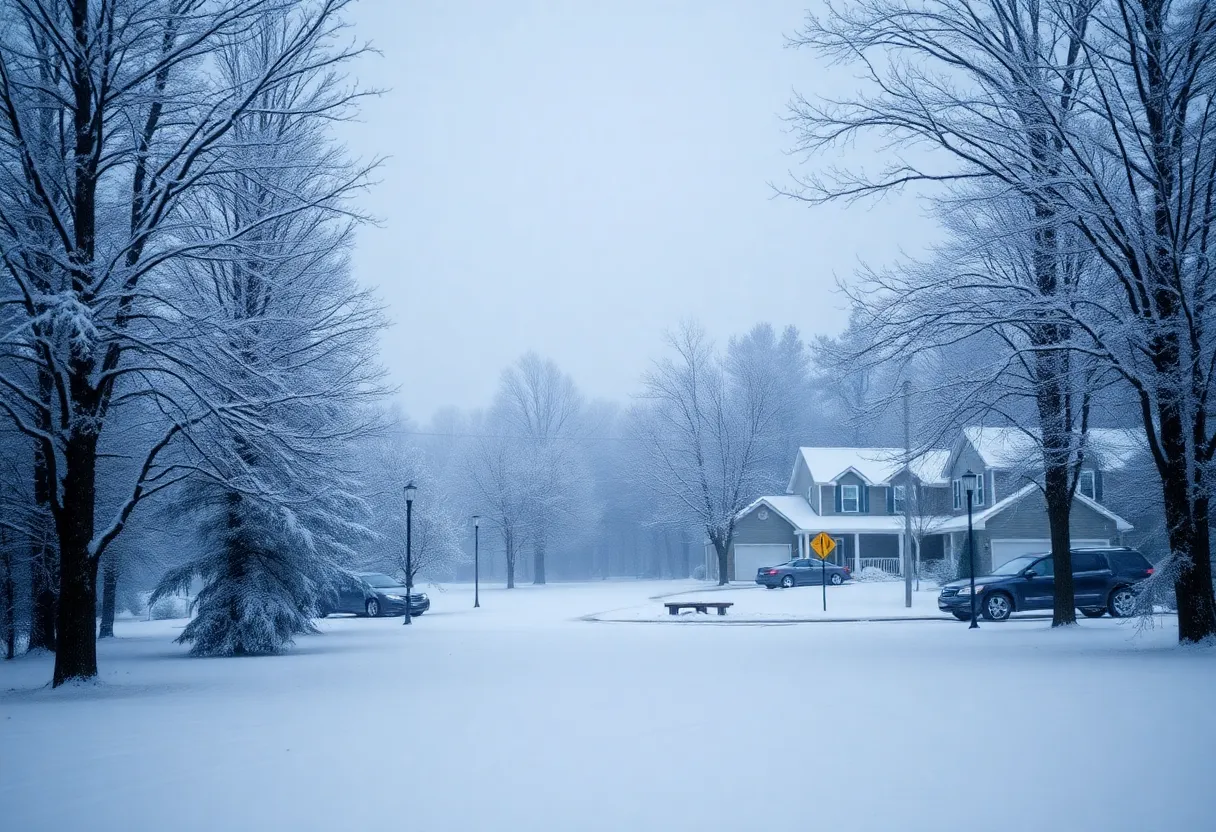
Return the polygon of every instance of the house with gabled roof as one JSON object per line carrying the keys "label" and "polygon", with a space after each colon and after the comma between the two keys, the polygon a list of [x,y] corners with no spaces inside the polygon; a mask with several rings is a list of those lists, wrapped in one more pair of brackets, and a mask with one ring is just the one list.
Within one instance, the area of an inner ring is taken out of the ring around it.
{"label": "house with gabled roof", "polygon": [[[900,575],[904,567],[905,512],[912,516],[913,548],[907,562],[932,561],[964,553],[967,528],[962,476],[968,469],[978,476],[972,512],[978,570],[987,571],[1019,555],[1050,550],[1050,537],[1037,460],[1042,459],[1033,435],[1015,428],[968,427],[960,432],[950,447],[922,452],[905,465],[903,449],[885,448],[803,447],[798,450],[785,494],[761,496],[737,514],[734,538],[728,560],[730,579],[751,582],[760,568],[811,555],[810,540],[824,531],[837,543],[829,561],[850,567],[855,574],[869,566]],[[1086,438],[1086,457],[1072,511],[1071,528],[1074,547],[1116,545],[1132,525],[1102,504],[1104,477],[1125,467],[1139,447],[1134,431],[1094,430]],[[711,574],[717,564],[708,562]]]}

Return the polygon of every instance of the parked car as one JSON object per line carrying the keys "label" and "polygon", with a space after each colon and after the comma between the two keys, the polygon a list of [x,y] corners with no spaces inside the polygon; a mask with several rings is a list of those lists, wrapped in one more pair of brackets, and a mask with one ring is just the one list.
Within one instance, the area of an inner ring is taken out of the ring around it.
{"label": "parked car", "polygon": [[779,587],[788,588],[804,585],[820,585],[825,578],[828,584],[839,585],[852,578],[849,568],[829,563],[823,564],[816,559],[801,558],[780,565],[758,569],[756,577],[756,583],[770,589]]}
{"label": "parked car", "polygon": [[[1153,566],[1139,551],[1130,548],[1072,549],[1073,580],[1077,607],[1086,617],[1100,617],[1108,612],[1114,617],[1126,617],[1135,613],[1137,605],[1136,583],[1153,574]],[[975,578],[976,607],[987,620],[1005,621],[1012,612],[1054,608],[1054,562],[1050,554],[1017,557],[993,570],[990,575]],[[951,613],[960,620],[970,620],[970,580],[958,580],[943,585],[939,597],[938,608]]]}
{"label": "parked car", "polygon": [[[404,615],[406,608],[405,599],[407,591],[400,580],[381,573],[357,573],[352,580],[336,587],[331,597],[324,602],[319,612],[322,617],[334,613],[352,613],[356,615],[371,617]],[[431,608],[427,594],[414,592],[411,596],[410,610],[413,616],[421,615]]]}

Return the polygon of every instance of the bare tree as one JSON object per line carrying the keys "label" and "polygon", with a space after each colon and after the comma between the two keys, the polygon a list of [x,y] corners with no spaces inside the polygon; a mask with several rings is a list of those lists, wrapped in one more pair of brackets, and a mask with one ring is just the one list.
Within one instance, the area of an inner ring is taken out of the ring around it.
{"label": "bare tree", "polygon": [[[318,0],[286,6],[273,0],[119,0],[65,4],[43,0],[5,0],[0,8],[0,151],[0,245],[8,288],[5,311],[25,340],[13,353],[31,369],[21,377],[0,377],[0,410],[38,444],[60,558],[55,684],[96,676],[95,620],[96,582],[99,561],[142,499],[181,480],[183,471],[161,467],[162,456],[202,425],[251,415],[246,404],[200,400],[198,384],[214,390],[197,363],[205,333],[184,328],[163,289],[173,283],[165,268],[188,253],[224,250],[219,241],[183,238],[183,205],[189,196],[230,171],[233,130],[271,93],[326,74],[357,52],[336,43],[344,0]],[[151,398],[166,416],[163,432],[142,449],[138,474],[110,519],[97,522],[98,443],[107,424],[131,401]],[[261,52],[256,70],[232,85],[218,53],[257,39],[267,18],[284,20],[283,36]],[[299,117],[343,118],[352,94],[333,86],[331,95],[312,100]],[[40,132],[30,128],[47,118],[64,129]],[[222,241],[239,246],[251,227]]]}
{"label": "bare tree", "polygon": [[667,511],[702,529],[716,550],[720,585],[728,582],[728,559],[737,515],[769,482],[781,391],[773,376],[753,366],[733,374],[726,370],[702,328],[687,323],[667,338],[671,354],[657,361],[644,378],[644,405],[635,409],[633,420],[634,437],[639,443],[638,476],[645,487]]}
{"label": "bare tree", "polygon": [[[942,172],[903,157],[873,178],[836,171],[804,181],[798,196],[816,201],[879,193],[914,183],[977,183],[1024,215],[1026,288],[1043,300],[1069,294],[1060,247],[1060,204],[1055,197],[1062,168],[1062,148],[1047,125],[1070,123],[1077,104],[1079,53],[1094,0],[1070,0],[1045,7],[1036,0],[994,0],[977,4],[954,0],[931,0],[923,4],[897,0],[864,0],[846,7],[830,5],[824,18],[811,17],[796,42],[861,65],[874,89],[846,101],[796,101],[792,112],[803,150],[813,151],[866,130],[886,131],[907,148],[922,142],[946,151],[960,167]],[[1053,627],[1076,623],[1072,583],[1069,520],[1078,467],[1076,429],[1087,417],[1087,392],[1073,387],[1071,328],[1064,316],[1039,313],[1018,320],[1023,342],[1017,348],[1037,411],[1035,432],[1042,452],[1045,494],[1057,577]]]}
{"label": "bare tree", "polygon": [[517,445],[518,470],[523,479],[521,486],[526,494],[528,535],[533,549],[533,580],[537,585],[546,583],[546,551],[556,524],[573,515],[578,506],[583,477],[582,464],[575,442],[582,432],[582,399],[572,379],[561,371],[553,361],[543,359],[535,353],[528,353],[504,371],[494,414],[506,437],[504,441]]}

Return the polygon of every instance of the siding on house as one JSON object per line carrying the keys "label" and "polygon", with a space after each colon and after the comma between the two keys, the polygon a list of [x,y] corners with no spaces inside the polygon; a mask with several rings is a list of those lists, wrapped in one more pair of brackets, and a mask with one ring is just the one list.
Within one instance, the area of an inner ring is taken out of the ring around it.
{"label": "siding on house", "polygon": [[[836,487],[844,485],[858,485],[859,503],[862,499],[861,491],[866,488],[864,481],[856,474],[849,472],[837,479],[838,486],[822,486],[823,504],[820,514],[827,516],[845,513],[836,511]],[[876,506],[874,502],[873,493],[871,493],[870,514],[875,513]],[[864,505],[859,505],[859,513],[865,514]],[[880,493],[881,500],[885,500],[885,496]],[[870,491],[882,491],[876,488]],[[848,515],[856,512],[847,512]]]}
{"label": "siding on house", "polygon": [[[793,526],[774,511],[762,505],[736,521],[733,543],[748,544],[788,544],[794,547],[792,551],[796,552],[796,544]],[[766,520],[759,520],[760,509],[765,509],[768,515]]]}
{"label": "siding on house", "polygon": [[[991,539],[1033,539],[1050,537],[1045,500],[1042,494],[1036,490],[1029,493],[1022,499],[986,522],[986,532]],[[1115,522],[1080,502],[1074,499],[1070,517],[1070,533],[1073,539],[1107,539],[1113,544],[1118,542],[1118,533]]]}
{"label": "siding on house", "polygon": [[[790,546],[790,557],[797,557],[797,543],[792,525],[770,508],[761,505],[736,521],[734,538],[728,556],[728,564],[729,574],[735,575],[736,581],[740,579],[735,570],[734,546],[741,544],[782,544]],[[761,509],[767,510],[767,519],[761,521],[758,516]]]}
{"label": "siding on house", "polygon": [[806,497],[808,489],[813,486],[812,475],[800,450],[799,451],[796,459],[790,492],[800,496]]}
{"label": "siding on house", "polygon": [[1004,470],[994,470],[992,474],[993,484],[995,488],[995,496],[997,501],[1004,499],[1016,492],[1029,483],[1028,478],[1023,474],[1017,474]]}
{"label": "siding on house", "polygon": [[923,538],[920,542],[921,551],[920,556],[921,561],[936,560],[943,558],[944,554],[945,535],[937,534],[931,534]]}
{"label": "siding on house", "polygon": [[899,558],[899,536],[894,534],[861,534],[860,553],[862,558]]}
{"label": "siding on house", "polygon": [[820,502],[815,507],[816,511],[822,515],[834,514],[835,487],[830,485],[820,485],[819,490]]}
{"label": "siding on house", "polygon": [[[968,470],[980,475],[986,475],[987,471],[983,459],[967,439],[960,439],[961,445],[957,450],[951,462],[949,472],[948,500],[947,505],[950,511],[955,514],[964,514],[966,510],[964,497],[959,509],[953,509],[953,481],[960,478]],[[985,507],[990,506],[991,502],[988,498],[989,482],[985,482]]]}

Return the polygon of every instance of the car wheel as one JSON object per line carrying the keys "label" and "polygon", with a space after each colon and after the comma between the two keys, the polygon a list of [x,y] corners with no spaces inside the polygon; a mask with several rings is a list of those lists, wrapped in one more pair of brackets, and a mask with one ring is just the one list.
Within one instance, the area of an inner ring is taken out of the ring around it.
{"label": "car wheel", "polygon": [[368,600],[366,603],[365,610],[367,616],[372,618],[380,616],[380,606],[377,599],[373,598]]}
{"label": "car wheel", "polygon": [[781,583],[782,588],[792,588],[795,584],[794,576],[787,575],[782,578]]}
{"label": "car wheel", "polygon": [[962,621],[969,621],[971,617],[969,612],[965,612],[953,611],[952,613],[957,620]]}
{"label": "car wheel", "polygon": [[1122,587],[1117,589],[1111,594],[1108,606],[1111,616],[1117,618],[1129,617],[1135,614],[1137,605],[1136,593],[1129,587]]}
{"label": "car wheel", "polygon": [[843,577],[838,573],[833,573],[828,579],[831,584],[835,586],[840,586],[843,582]]}
{"label": "car wheel", "polygon": [[1003,621],[1009,618],[1012,611],[1012,602],[1010,597],[1002,592],[993,592],[985,600],[983,606],[983,616],[990,621]]}
{"label": "car wheel", "polygon": [[1084,616],[1090,618],[1100,618],[1106,614],[1106,609],[1102,608],[1082,608],[1081,611]]}

